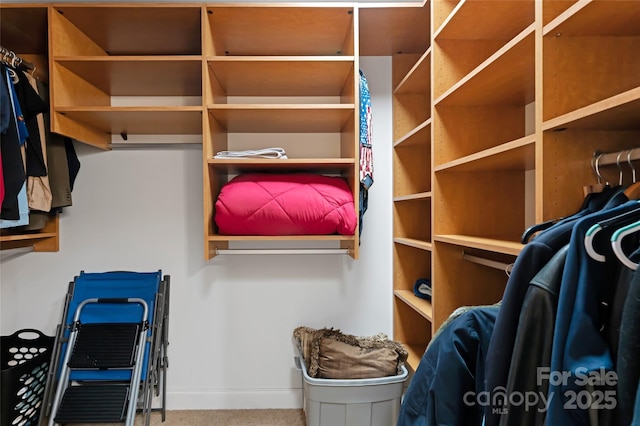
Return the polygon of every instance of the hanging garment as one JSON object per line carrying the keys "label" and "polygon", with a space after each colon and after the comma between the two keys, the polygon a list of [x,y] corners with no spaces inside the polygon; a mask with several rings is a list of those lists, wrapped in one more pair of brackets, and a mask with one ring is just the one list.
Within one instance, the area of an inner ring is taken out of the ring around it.
{"label": "hanging garment", "polygon": [[[569,245],[564,245],[532,279],[524,299],[518,325],[518,331],[515,340],[505,395],[531,395],[525,404],[505,397],[500,422],[500,426],[543,426],[545,419],[549,381],[539,381],[539,369],[550,368],[554,326],[556,316],[558,295]],[[534,394],[538,399],[534,405]]]}
{"label": "hanging garment", "polygon": [[360,87],[360,121],[359,138],[360,142],[359,163],[360,180],[359,199],[359,233],[362,234],[363,224],[363,217],[368,208],[368,192],[373,182],[372,134],[372,122],[371,99],[367,80],[362,70],[359,71]]}
{"label": "hanging garment", "polygon": [[[506,388],[514,349],[514,344],[518,331],[518,322],[522,310],[524,299],[531,281],[538,272],[548,263],[558,250],[570,242],[572,229],[579,219],[602,209],[609,209],[629,201],[621,189],[606,188],[603,192],[590,198],[584,208],[574,215],[559,221],[525,245],[517,258],[505,288],[502,302],[488,350],[486,372],[486,389],[490,394],[496,391],[500,391]],[[491,404],[485,408],[485,425],[498,426],[504,412],[499,405]]]}
{"label": "hanging garment", "polygon": [[19,72],[19,84],[15,86],[20,104],[22,108],[29,135],[25,147],[28,204],[30,210],[50,211],[51,207],[51,194],[48,183],[46,163],[44,159],[44,124],[42,114],[48,110],[48,106],[40,97],[35,86],[35,79],[27,74]]}
{"label": "hanging garment", "polygon": [[462,308],[455,312],[440,328],[429,344],[403,398],[397,426],[481,426],[483,415],[482,404],[484,387],[484,368],[488,344],[499,308],[495,305],[479,307]]}
{"label": "hanging garment", "polygon": [[618,404],[618,420],[620,426],[636,425],[640,423],[632,423],[634,402],[640,396],[640,392],[636,395],[640,377],[640,273],[637,269],[632,277],[622,313],[616,368],[618,379],[616,391]]}
{"label": "hanging garment", "polygon": [[0,145],[5,192],[0,213],[0,228],[4,228],[28,224],[28,205],[26,189],[26,180],[23,157],[21,153],[21,141],[26,141],[28,132],[22,116],[8,68],[2,64],[2,90],[7,90],[2,98],[3,103],[2,108],[8,108],[10,116],[9,122],[5,132],[1,134]]}
{"label": "hanging garment", "polygon": [[[567,255],[558,302],[557,318],[555,325],[551,364],[551,371],[568,375],[563,380],[551,381],[549,388],[549,411],[547,415],[547,426],[589,425],[589,411],[583,405],[571,402],[570,398],[587,389],[581,376],[596,371],[613,371],[613,363],[609,347],[600,332],[602,324],[601,303],[606,297],[606,285],[611,285],[610,278],[615,275],[616,262],[598,262],[590,258],[586,251],[584,243],[586,232],[595,224],[630,211],[639,210],[640,202],[633,200],[615,208],[592,214],[579,220],[573,228],[569,251]],[[615,259],[607,238],[614,230],[605,229],[599,232],[601,239],[594,240],[594,248],[598,252]]]}

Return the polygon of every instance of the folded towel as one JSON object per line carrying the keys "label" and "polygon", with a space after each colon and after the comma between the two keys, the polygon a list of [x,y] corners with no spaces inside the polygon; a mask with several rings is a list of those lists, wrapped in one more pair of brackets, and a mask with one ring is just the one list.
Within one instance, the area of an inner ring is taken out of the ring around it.
{"label": "folded towel", "polygon": [[432,292],[431,283],[429,279],[421,278],[415,281],[413,291],[416,296],[427,300],[431,300]]}
{"label": "folded towel", "polygon": [[214,157],[214,159],[224,159],[247,158],[256,158],[279,159],[287,159],[286,153],[283,148],[274,147],[268,148],[255,150],[233,151],[221,151],[217,153]]}

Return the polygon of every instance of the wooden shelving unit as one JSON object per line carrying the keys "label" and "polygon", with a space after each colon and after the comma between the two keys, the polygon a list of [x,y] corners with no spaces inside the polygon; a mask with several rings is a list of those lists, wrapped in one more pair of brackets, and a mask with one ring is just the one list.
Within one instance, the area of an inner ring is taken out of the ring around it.
{"label": "wooden shelving unit", "polygon": [[[202,131],[202,91],[201,5],[154,4],[139,8],[132,4],[92,5],[64,4],[52,6],[51,14],[52,96],[52,131],[103,149],[110,149],[111,135],[150,134],[172,134],[199,135]],[[198,98],[196,106],[184,106],[172,101],[185,96]],[[115,102],[114,97],[132,97],[133,105],[122,106]]]}
{"label": "wooden shelving unit", "polygon": [[[220,235],[215,225],[215,203],[221,188],[237,173],[248,171],[274,172],[299,171],[339,175],[346,179],[354,195],[354,210],[358,215],[358,111],[359,83],[357,50],[357,14],[353,6],[334,6],[326,4],[307,6],[214,5],[207,7],[203,22],[203,42],[206,64],[203,90],[206,109],[203,132],[205,258],[210,259],[234,241],[336,241],[354,257],[358,257],[358,230],[354,235],[278,237]],[[264,141],[264,133],[279,135],[280,145],[287,153],[287,160],[218,160],[213,158],[218,151],[240,149],[258,149],[273,146]],[[250,148],[238,148],[239,143],[250,144]]]}
{"label": "wooden shelving unit", "polygon": [[640,16],[640,5],[630,2],[618,3],[593,1],[500,1],[496,2],[443,0],[433,2],[433,115],[431,124],[433,153],[432,200],[432,234],[433,324],[436,329],[458,306],[493,304],[501,299],[508,275],[503,271],[465,260],[464,255],[471,253],[492,262],[511,263],[523,248],[519,238],[529,225],[574,213],[582,202],[582,186],[595,182],[590,164],[595,151],[619,151],[637,146],[640,128],[640,59],[635,53],[640,45],[640,28],[634,24]]}
{"label": "wooden shelving unit", "polygon": [[424,34],[430,34],[430,5],[425,2],[418,8],[407,8],[393,16],[398,19],[394,24],[415,34],[420,43],[400,43],[404,40],[400,36],[389,41],[396,49],[386,53],[392,55],[393,119],[393,239],[394,273],[393,290],[394,312],[394,339],[401,342],[409,352],[408,364],[410,368],[416,368],[432,335],[432,302],[418,297],[413,292],[414,283],[420,278],[431,279],[432,228],[431,223],[432,197],[431,186],[431,86],[432,54],[429,37],[423,38]]}

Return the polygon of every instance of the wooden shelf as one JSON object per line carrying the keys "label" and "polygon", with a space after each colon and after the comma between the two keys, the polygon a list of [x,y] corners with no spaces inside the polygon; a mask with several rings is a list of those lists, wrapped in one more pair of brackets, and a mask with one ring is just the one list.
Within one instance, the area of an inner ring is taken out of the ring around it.
{"label": "wooden shelf", "polygon": [[308,56],[354,55],[353,43],[347,43],[353,40],[353,7],[319,6],[315,4],[308,7],[301,5],[296,7],[272,5],[259,5],[254,3],[249,5],[217,6],[207,8],[208,20],[212,35],[212,48],[207,53],[208,55],[253,56],[285,56],[289,55]]}
{"label": "wooden shelf", "polygon": [[433,316],[433,310],[431,302],[427,300],[417,297],[412,291],[408,290],[395,290],[394,295],[400,299],[405,303],[410,306],[418,313],[426,319],[432,322]]}
{"label": "wooden shelf", "polygon": [[402,196],[395,196],[393,199],[394,202],[412,201],[417,200],[427,200],[431,198],[432,196],[432,192],[424,192],[420,193]]}
{"label": "wooden shelf", "polygon": [[473,0],[461,0],[450,15],[434,34],[434,39],[460,39],[473,40],[502,39],[506,40],[510,39],[534,22],[534,0],[479,1]]}
{"label": "wooden shelf", "polygon": [[394,148],[400,147],[420,145],[427,145],[430,143],[431,135],[430,129],[431,125],[431,117],[405,135],[396,141],[394,143]]}
{"label": "wooden shelf", "polygon": [[216,56],[207,58],[210,71],[217,81],[223,88],[227,96],[340,96],[344,89],[345,83],[352,74],[355,60],[353,56],[307,56],[303,57],[283,56],[279,57],[269,56],[258,57],[240,56]]}
{"label": "wooden shelf", "polygon": [[422,345],[403,343],[403,345],[408,352],[408,358],[406,363],[409,369],[415,372],[426,350],[427,345]]}
{"label": "wooden shelf", "polygon": [[208,241],[213,242],[238,241],[353,241],[354,236],[346,235],[295,235],[273,236],[263,236],[257,235],[245,236],[221,235],[215,234],[208,237]]}
{"label": "wooden shelf", "polygon": [[353,104],[261,104],[239,105],[223,104],[225,105],[209,105],[209,113],[227,132],[260,133],[282,132],[305,133],[324,132],[329,133],[340,132],[349,119],[353,118],[355,108]]}
{"label": "wooden shelf", "polygon": [[462,235],[434,235],[434,241],[483,250],[491,252],[513,255],[518,255],[524,246],[520,243],[495,239]]}
{"label": "wooden shelf", "polygon": [[202,56],[84,56],[62,57],[53,58],[56,63],[66,68],[102,91],[112,96],[201,96],[202,88],[201,74],[202,70]]}
{"label": "wooden shelf", "polygon": [[502,170],[533,170],[535,166],[535,135],[530,135],[523,138],[500,145],[438,166],[434,167],[434,172],[451,171],[479,171]]}
{"label": "wooden shelf", "polygon": [[566,129],[579,130],[640,130],[640,91],[639,87],[589,105],[547,121],[543,122],[542,128],[544,131],[551,130],[562,130]]}
{"label": "wooden shelf", "polygon": [[0,40],[2,40],[2,46],[22,55],[25,54],[31,54],[46,55],[48,51],[47,40],[47,20],[48,13],[46,5],[41,5],[9,4],[5,2],[2,5],[0,16]]}
{"label": "wooden shelf", "polygon": [[202,134],[202,107],[112,107],[108,107],[56,107],[56,113],[61,114],[70,119],[84,123],[101,132],[108,134]]}
{"label": "wooden shelf", "polygon": [[[201,55],[201,5],[148,3],[142,7],[134,3],[110,5],[102,3],[98,6],[83,4],[59,4],[53,7],[60,15],[70,22],[108,55]],[[55,49],[60,49],[61,55],[68,46],[56,45]],[[54,26],[53,31],[61,30]]]}
{"label": "wooden shelf", "polygon": [[56,233],[52,232],[44,232],[42,233],[38,233],[16,234],[7,234],[3,233],[0,237],[0,243],[16,242],[19,241],[28,242],[32,243],[43,239],[51,238],[55,238],[57,237]]}
{"label": "wooden shelf", "polygon": [[636,1],[591,1],[583,0],[577,2],[543,27],[543,35],[553,35],[560,34],[564,36],[640,36],[640,26],[638,22],[640,18],[640,4]]}
{"label": "wooden shelf", "polygon": [[456,84],[434,100],[434,105],[525,105],[534,101],[535,89],[535,57],[534,40],[535,24],[532,24],[523,31]]}
{"label": "wooden shelf", "polygon": [[358,3],[360,25],[359,36],[361,56],[390,56],[397,53],[423,53],[430,42],[430,4],[424,0],[421,5],[419,2],[393,3]]}
{"label": "wooden shelf", "polygon": [[419,94],[430,95],[431,73],[431,61],[430,57],[431,53],[430,47],[419,59],[416,63],[401,81],[394,90],[394,94],[398,95],[405,94]]}
{"label": "wooden shelf", "polygon": [[432,251],[432,243],[420,240],[408,238],[401,238],[397,237],[393,239],[394,243],[419,249],[427,251]]}
{"label": "wooden shelf", "polygon": [[263,170],[276,171],[276,170],[318,173],[342,172],[352,170],[356,162],[353,158],[338,159],[332,158],[327,159],[315,158],[313,159],[211,159],[207,160],[208,164],[213,167],[218,171],[222,170],[228,173],[250,172],[255,172]]}

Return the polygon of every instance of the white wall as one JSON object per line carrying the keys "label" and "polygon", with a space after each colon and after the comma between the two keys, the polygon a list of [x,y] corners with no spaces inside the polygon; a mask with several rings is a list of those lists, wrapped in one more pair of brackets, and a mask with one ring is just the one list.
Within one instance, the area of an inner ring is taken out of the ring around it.
{"label": "white wall", "polygon": [[220,408],[301,408],[301,378],[293,363],[292,330],[301,324],[318,329],[328,325],[356,335],[369,335],[382,332],[392,335],[392,321],[391,100],[391,62],[389,57],[361,58],[361,67],[367,76],[372,94],[374,175],[375,182],[370,191],[369,209],[365,216],[359,261],[342,255],[219,256],[208,262],[203,259],[202,157],[200,147],[102,151],[76,143],[82,166],[73,193],[73,206],[66,209],[61,217],[61,251],[54,253],[29,253],[4,258],[0,266],[0,331],[4,336],[25,327],[36,328],[52,336],[60,318],[67,285],[80,271],[95,272],[114,270],[154,271],[160,269],[171,277],[169,349],[168,406],[173,409]]}

